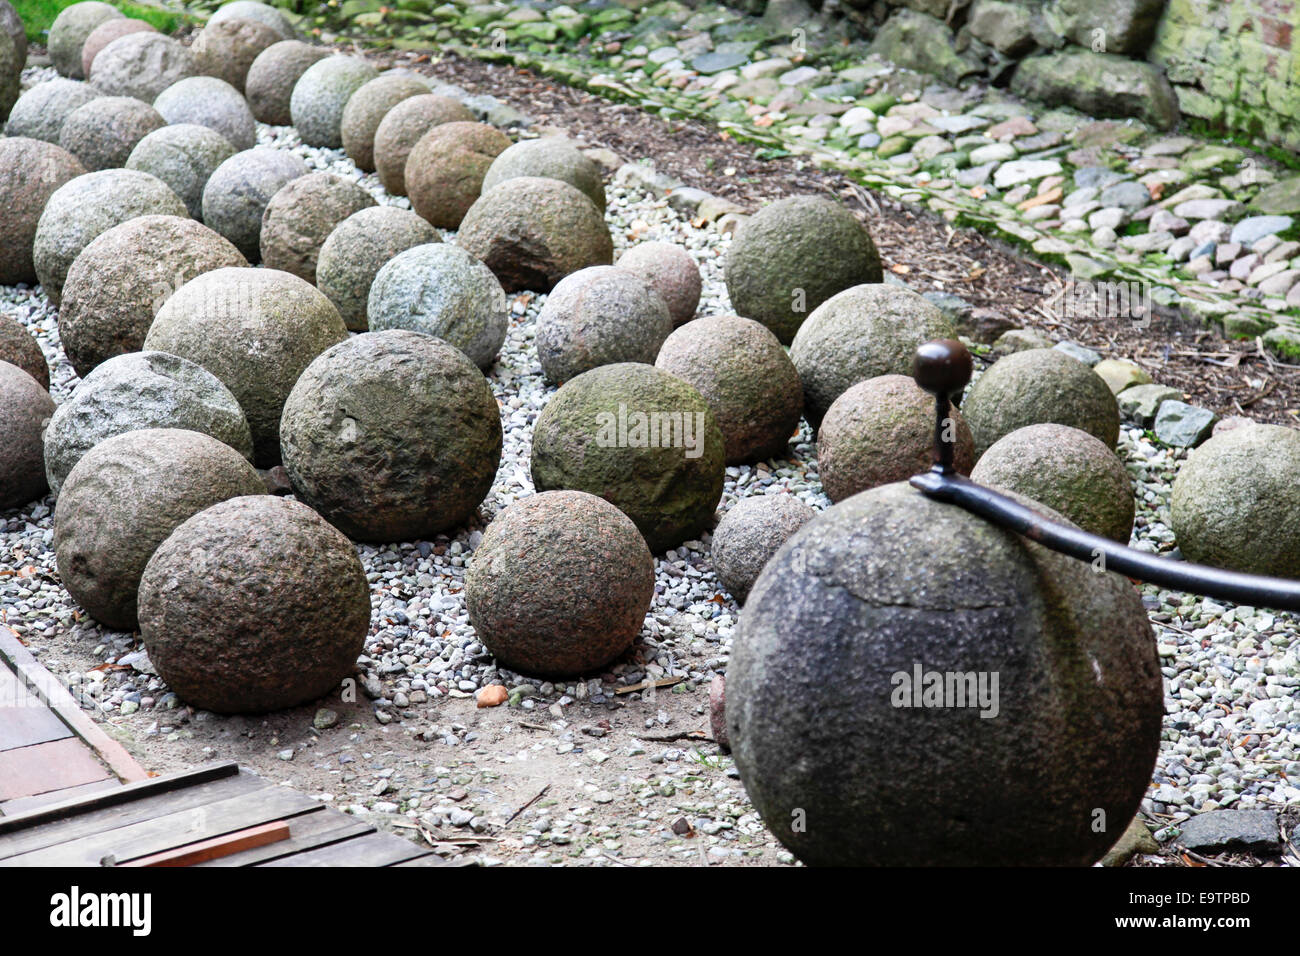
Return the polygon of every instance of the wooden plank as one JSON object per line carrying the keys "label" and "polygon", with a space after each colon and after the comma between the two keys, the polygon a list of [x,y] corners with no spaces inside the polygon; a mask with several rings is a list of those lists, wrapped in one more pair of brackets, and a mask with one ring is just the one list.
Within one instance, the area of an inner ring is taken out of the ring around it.
{"label": "wooden plank", "polygon": [[249,849],[259,848],[285,841],[290,837],[289,823],[281,820],[237,831],[232,833],[117,864],[128,867],[187,867],[203,862],[227,857]]}
{"label": "wooden plank", "polygon": [[[294,790],[275,786],[265,786],[252,792],[174,812],[159,814],[126,826],[119,826],[4,859],[0,866],[97,866],[110,857],[113,861],[128,860],[310,811],[319,806],[318,802]],[[166,802],[161,798],[144,804]]]}
{"label": "wooden plank", "polygon": [[92,750],[76,737],[69,736],[63,739],[0,752],[0,801],[7,801],[80,785],[111,777],[110,771],[98,760]]}
{"label": "wooden plank", "polygon": [[376,832],[367,835],[345,840],[323,847],[270,861],[259,865],[269,867],[322,867],[341,866],[364,867],[382,867],[402,862],[424,855],[427,851],[412,842],[388,833]]}
{"label": "wooden plank", "polygon": [[285,841],[198,864],[199,867],[235,867],[248,866],[280,858],[355,837],[375,832],[374,826],[354,817],[326,807],[322,805],[317,812],[306,813],[289,820],[290,838]]}
{"label": "wooden plank", "polygon": [[20,679],[0,662],[0,751],[29,746],[71,736],[72,732],[54,713],[28,691]]}
{"label": "wooden plank", "polygon": [[123,786],[114,776],[75,787],[67,788],[7,802],[0,805],[0,816],[24,814],[33,810],[70,800],[79,800],[91,795]]}

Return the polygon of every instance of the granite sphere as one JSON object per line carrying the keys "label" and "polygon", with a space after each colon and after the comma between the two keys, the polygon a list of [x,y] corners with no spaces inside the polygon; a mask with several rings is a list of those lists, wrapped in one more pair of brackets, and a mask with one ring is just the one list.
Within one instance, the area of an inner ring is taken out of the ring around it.
{"label": "granite sphere", "polygon": [[362,171],[375,171],[374,148],[375,134],[381,122],[391,109],[408,98],[429,94],[429,83],[422,78],[408,73],[390,72],[381,75],[369,81],[350,98],[343,112],[341,131],[343,146],[348,156]]}
{"label": "granite sphere", "polygon": [[292,121],[290,106],[292,91],[297,82],[310,66],[332,54],[328,48],[316,46],[297,40],[282,40],[260,53],[250,66],[244,85],[245,95],[256,119],[271,125],[288,126]]}
{"label": "granite sphere", "polygon": [[33,377],[42,388],[48,391],[50,384],[50,373],[48,363],[39,342],[17,319],[10,315],[0,314],[0,361],[7,362],[18,367]]}
{"label": "granite sphere", "polygon": [[12,285],[20,283],[33,284],[38,280],[32,250],[40,217],[51,196],[62,186],[87,172],[76,157],[56,145],[27,137],[0,137],[0,208],[6,211],[0,221],[0,285]]}
{"label": "granite sphere", "polygon": [[437,125],[454,122],[472,122],[474,117],[471,111],[457,100],[444,96],[432,94],[422,94],[405,99],[391,108],[384,116],[375,131],[373,147],[374,162],[382,184],[391,195],[407,196],[405,169],[411,150],[424,135]]}
{"label": "granite sphere", "polygon": [[0,510],[18,507],[43,496],[48,488],[43,465],[42,434],[56,407],[48,392],[27,372],[8,361],[0,360],[0,435],[4,436],[5,454],[0,456]]}
{"label": "granite sphere", "polygon": [[194,124],[208,127],[219,133],[238,150],[252,149],[256,143],[256,121],[242,93],[227,81],[210,76],[195,76],[181,80],[164,90],[154,101],[154,107],[168,124]]}
{"label": "granite sphere", "polygon": [[64,122],[60,135],[59,145],[80,160],[88,171],[122,168],[138,142],[150,133],[166,125],[167,120],[148,104],[131,97],[100,97],[73,111]]}
{"label": "granite sphere", "polygon": [[139,32],[120,37],[105,46],[95,58],[89,78],[91,83],[107,95],[134,97],[151,103],[166,89],[182,79],[196,75],[199,71],[196,58],[190,49],[172,37],[152,32]]}
{"label": "granite sphere", "polygon": [[275,6],[255,0],[233,0],[218,8],[208,20],[209,25],[229,19],[242,19],[258,21],[271,27],[285,40],[293,40],[297,38],[297,32],[287,17]]}
{"label": "granite sphere", "polygon": [[245,89],[247,76],[252,64],[262,52],[284,39],[276,29],[258,20],[232,17],[209,22],[194,39],[192,49],[198,61],[198,67],[204,74],[223,80],[242,94]]}
{"label": "granite sphere", "polygon": [[103,95],[88,83],[60,77],[37,83],[19,97],[11,110],[5,130],[5,137],[25,137],[58,145],[64,121],[76,109]]}
{"label": "granite sphere", "polygon": [[28,50],[25,27],[21,18],[9,0],[0,0],[0,32],[7,33],[13,42],[17,61],[25,64]]}
{"label": "granite sphere", "polygon": [[443,228],[454,229],[459,226],[466,213],[479,197],[486,172],[496,157],[511,144],[504,133],[486,124],[470,122],[452,122],[434,126],[415,144],[408,158],[405,173],[405,183],[413,210],[434,225]]}
{"label": "granite sphere", "polygon": [[128,34],[146,32],[157,32],[155,27],[145,21],[127,17],[118,17],[105,20],[95,27],[86,38],[82,46],[80,76],[85,77],[90,75],[93,62],[98,53],[112,41]]}
{"label": "granite sphere", "polygon": [[291,118],[304,143],[318,147],[339,148],[343,145],[341,130],[343,114],[349,100],[355,92],[377,75],[375,68],[361,58],[344,55],[334,55],[314,63],[304,71],[293,88],[290,101]]}
{"label": "granite sphere", "polygon": [[209,178],[204,188],[202,204],[204,222],[232,242],[250,262],[260,260],[260,243],[263,215],[271,199],[286,183],[308,174],[309,169],[299,157],[287,151],[266,147],[260,147],[238,153],[221,163]]}
{"label": "granite sphere", "polygon": [[318,256],[323,244],[338,225],[356,212],[377,205],[370,193],[356,183],[328,173],[311,173],[285,184],[272,198],[264,211],[259,243],[262,261],[268,268],[284,270],[309,282],[315,282]]}
{"label": "granite sphere", "polygon": [[712,537],[711,559],[717,578],[739,603],[744,603],[753,584],[766,565],[790,536],[817,514],[814,510],[792,494],[761,494],[741,499],[724,513]]}
{"label": "granite sphere", "polygon": [[562,180],[579,189],[603,212],[606,207],[606,197],[601,169],[566,138],[552,136],[514,143],[499,154],[492,162],[483,179],[482,188],[483,192],[508,179],[523,176],[550,178]]}
{"label": "granite sphere", "polygon": [[60,12],[51,25],[48,37],[48,52],[53,66],[62,76],[77,79],[84,79],[86,75],[82,71],[82,50],[87,39],[97,26],[109,19],[123,18],[123,14],[114,6],[97,0],[87,0],[67,6]]}
{"label": "granite sphere", "polygon": [[667,242],[642,242],[626,250],[615,263],[618,267],[635,272],[645,278],[660,295],[668,306],[675,327],[695,318],[702,290],[702,280],[698,266],[692,256],[679,245]]}
{"label": "granite sphere", "polygon": [[125,168],[148,173],[160,179],[182,199],[191,217],[201,221],[203,192],[208,181],[218,167],[237,152],[235,147],[218,132],[206,126],[184,123],[166,126],[147,135],[137,144],[126,161]]}

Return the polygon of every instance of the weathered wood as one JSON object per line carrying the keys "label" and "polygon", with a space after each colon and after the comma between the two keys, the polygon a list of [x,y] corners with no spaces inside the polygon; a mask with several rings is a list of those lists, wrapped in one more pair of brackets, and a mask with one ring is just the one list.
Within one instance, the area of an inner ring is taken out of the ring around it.
{"label": "weathered wood", "polygon": [[336,866],[379,867],[393,865],[425,855],[428,851],[407,840],[387,833],[377,832],[342,841],[317,849],[270,861],[259,865],[270,867],[323,867]]}
{"label": "weathered wood", "polygon": [[281,858],[356,837],[375,832],[374,826],[359,819],[321,805],[317,812],[306,813],[288,820],[290,838],[279,843],[245,851],[222,858],[195,864],[202,867],[234,867],[249,866]]}
{"label": "weathered wood", "polygon": [[80,740],[71,736],[62,739],[0,752],[0,802],[7,801],[84,784],[110,777],[110,772]]}
{"label": "weathered wood", "polygon": [[22,681],[6,667],[0,664],[0,751],[29,746],[71,736],[72,732],[57,716],[27,690]]}
{"label": "weathered wood", "polygon": [[123,785],[114,776],[99,781],[6,802],[0,805],[0,819],[6,816],[15,816],[71,800],[80,800],[106,790],[119,788]]}
{"label": "weathered wood", "polygon": [[217,837],[138,858],[117,865],[128,867],[185,867],[208,861],[220,859],[248,850],[282,842],[289,838],[290,830],[288,823],[281,820],[237,831]]}

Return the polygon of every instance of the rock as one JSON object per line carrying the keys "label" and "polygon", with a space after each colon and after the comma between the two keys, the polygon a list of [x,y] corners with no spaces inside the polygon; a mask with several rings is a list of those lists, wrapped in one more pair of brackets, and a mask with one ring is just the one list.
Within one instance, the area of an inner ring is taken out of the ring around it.
{"label": "rock", "polygon": [[713,677],[709,687],[710,732],[723,753],[730,753],[730,742],[727,732],[725,716],[725,676],[718,674]]}
{"label": "rock", "polygon": [[370,603],[365,573],[353,545],[306,507],[290,499],[259,495],[232,499],[203,511],[181,525],[158,549],[144,571],[139,594],[141,636],[157,670],[170,687],[191,706],[222,713],[257,713],[307,703],[335,689],[353,672],[369,631]]}
{"label": "rock", "polygon": [[[935,439],[934,398],[922,390],[909,375],[888,374],[857,382],[837,397],[827,412],[817,433],[819,472],[824,491],[833,503],[879,485],[902,481],[928,470],[934,463]],[[952,409],[950,439],[955,446],[954,465],[960,474],[970,474],[974,461],[974,439],[959,409]]]}
{"label": "rock", "polygon": [[336,306],[350,331],[368,331],[367,305],[374,280],[382,268],[397,255],[420,245],[441,242],[440,233],[415,213],[391,206],[373,206],[354,213],[338,225],[321,246],[316,268],[316,285]]}
{"label": "rock", "polygon": [[263,213],[259,244],[262,261],[267,268],[283,270],[311,283],[316,281],[317,260],[321,247],[336,227],[354,213],[377,205],[370,193],[358,184],[331,174],[316,172],[290,181],[274,194]]}
{"label": "rock", "polygon": [[585,156],[570,142],[560,137],[546,137],[541,139],[525,140],[509,146],[493,159],[483,179],[481,191],[485,192],[506,179],[527,176],[558,179],[568,183],[581,191],[603,212],[607,206],[603,180],[599,167],[590,159]]}
{"label": "rock", "polygon": [[900,10],[894,13],[876,33],[869,48],[871,54],[904,68],[937,76],[950,86],[961,86],[966,79],[985,71],[984,63],[968,48],[961,52],[952,32],[942,19],[946,10],[939,12],[939,18],[908,10]]}
{"label": "rock", "polygon": [[1248,248],[1261,239],[1290,229],[1294,221],[1292,217],[1286,216],[1254,216],[1239,221],[1233,228],[1229,240],[1234,243],[1240,243]]}
{"label": "rock", "polygon": [[308,174],[308,167],[299,157],[287,151],[268,147],[260,147],[238,153],[221,163],[209,178],[204,188],[202,204],[204,223],[232,242],[250,262],[260,259],[260,240],[263,215],[272,197],[287,183]]}
{"label": "rock", "polygon": [[462,351],[480,369],[489,370],[496,360],[508,331],[508,305],[501,285],[488,267],[461,248],[436,241],[413,247],[395,256],[377,272],[371,288],[367,313],[371,331],[397,329],[433,335]]}
{"label": "rock", "polygon": [[1000,438],[1028,425],[1050,423],[1078,428],[1113,448],[1118,438],[1119,416],[1115,398],[1103,380],[1084,364],[1055,349],[1036,349],[1015,353],[1000,359],[979,377],[962,402],[962,408],[975,438],[977,459]]}
{"label": "rock", "polygon": [[1053,104],[1069,105],[1089,115],[1107,117],[1137,117],[1157,129],[1172,129],[1179,119],[1178,103],[1171,86],[1159,68],[1149,63],[1114,55],[1072,50],[1029,58],[1021,62],[1012,77],[1011,89],[1018,95]]}
{"label": "rock", "polygon": [[1054,14],[1061,22],[1066,37],[1082,47],[1095,49],[1099,36],[1106,52],[1131,56],[1140,56],[1145,53],[1153,38],[1157,24],[1164,10],[1164,0],[1058,0]]}
{"label": "rock", "polygon": [[428,83],[420,77],[403,73],[391,72],[380,75],[366,83],[349,99],[343,112],[340,131],[344,148],[347,154],[360,169],[367,172],[375,170],[374,143],[376,131],[387,113],[402,101],[418,95],[429,95],[430,89]]}
{"label": "rock", "polygon": [[1103,379],[1113,394],[1117,395],[1133,386],[1151,384],[1152,380],[1149,374],[1139,366],[1127,360],[1106,359],[1093,366],[1093,371]]}
{"label": "rock", "polygon": [[57,145],[64,121],[75,109],[103,95],[88,83],[60,78],[37,83],[19,97],[9,114],[5,135],[10,138],[26,137]]}
{"label": "rock", "polygon": [[968,24],[971,35],[1009,57],[1017,58],[1029,52],[1035,45],[1031,12],[1021,6],[1000,0],[978,0],[971,9]]}
{"label": "rock", "polygon": [[1004,163],[999,167],[994,175],[994,186],[999,189],[1007,189],[1023,183],[1040,180],[1048,176],[1056,176],[1062,172],[1061,164],[1055,160],[1032,160],[1022,159]]}
{"label": "rock", "polygon": [[319,708],[313,719],[313,727],[318,730],[324,730],[329,729],[337,725],[339,720],[339,716],[336,711],[325,708]]}
{"label": "rock", "polygon": [[305,371],[285,403],[280,435],[284,462],[297,496],[352,539],[381,542],[425,539],[469,521],[491,487],[501,457],[502,433],[499,408],[483,375],[463,353],[440,339],[402,329],[353,336],[320,355]]}
{"label": "rock", "polygon": [[565,383],[538,416],[533,437],[531,472],[537,490],[571,489],[600,495],[628,515],[642,533],[652,552],[658,554],[700,533],[709,525],[723,488],[725,449],[723,436],[705,400],[694,387],[652,366],[628,363],[598,367]]}
{"label": "rock", "polygon": [[653,363],[672,328],[672,319],[662,298],[638,274],[610,266],[591,266],[568,275],[555,286],[538,315],[536,341],[539,361],[548,382],[559,384],[595,367],[623,362]]}
{"label": "rock", "polygon": [[1155,384],[1138,384],[1125,389],[1117,395],[1118,406],[1124,420],[1135,423],[1147,428],[1153,425],[1160,407],[1166,401],[1182,401],[1184,396],[1179,390],[1166,386]]}
{"label": "rock", "polygon": [[189,214],[195,220],[202,220],[202,196],[207,182],[218,167],[236,153],[236,149],[220,133],[206,126],[185,123],[165,126],[148,134],[136,144],[125,164],[125,168],[151,174],[165,183],[185,204]]}
{"label": "rock", "polygon": [[247,77],[252,65],[260,54],[285,38],[272,26],[254,19],[232,17],[208,22],[195,38],[191,48],[197,59],[197,67],[204,75],[220,79],[242,94],[245,90]]}
{"label": "rock", "polygon": [[714,533],[711,548],[711,561],[720,582],[740,604],[744,603],[753,584],[766,565],[791,535],[815,516],[816,512],[792,494],[770,493],[741,498],[724,514]]}
{"label": "rock", "polygon": [[84,79],[86,74],[82,73],[82,52],[84,44],[93,30],[105,20],[124,17],[122,13],[110,4],[93,0],[75,3],[61,10],[50,26],[48,41],[48,51],[53,66],[62,76],[74,79]]}
{"label": "rock", "polygon": [[167,120],[147,104],[129,96],[99,97],[73,111],[64,122],[58,143],[63,149],[77,157],[89,172],[123,167],[134,147],[149,133],[166,125]]}
{"label": "rock", "polygon": [[375,133],[373,150],[375,165],[384,188],[392,195],[406,196],[405,167],[411,151],[418,141],[435,126],[455,122],[474,122],[474,114],[458,101],[445,96],[430,94],[421,94],[404,100],[392,108],[382,119]]}
{"label": "rock", "polygon": [[[1191,220],[1215,220],[1240,214],[1244,207],[1240,202],[1230,199],[1203,198],[1189,200],[1175,204],[1172,209],[1174,215]],[[1214,237],[1207,237],[1207,241],[1217,241],[1229,238],[1227,225],[1223,225],[1222,234]],[[1196,232],[1192,231],[1192,236],[1196,239]]]}
{"label": "rock", "polygon": [[119,37],[134,33],[157,32],[154,26],[142,20],[119,16],[104,20],[87,35],[82,46],[81,59],[81,71],[77,76],[85,77],[90,75],[94,59],[103,48]]}
{"label": "rock", "polygon": [[91,83],[109,96],[134,97],[151,103],[166,89],[182,79],[196,75],[199,71],[199,64],[190,49],[171,37],[155,32],[140,32],[122,36],[105,46],[96,56],[89,77]]}
{"label": "rock", "polygon": [[0,314],[0,362],[7,362],[27,372],[44,389],[48,391],[50,383],[49,366],[39,342],[17,319],[7,315]]}
{"label": "rock", "polygon": [[[1146,186],[1135,182],[1124,181],[1114,184],[1103,190],[1098,198],[1104,207],[1116,207],[1133,214],[1151,204],[1152,198]],[[1152,231],[1156,231],[1155,225],[1151,225]]]}
{"label": "rock", "polygon": [[12,41],[16,63],[25,64],[27,57],[27,42],[25,29],[22,19],[8,0],[0,0],[0,32],[6,33]]}
{"label": "rock", "polygon": [[1132,857],[1139,854],[1157,854],[1160,848],[1150,831],[1140,817],[1134,817],[1122,835],[1101,860],[1102,866],[1109,867],[1123,866]]}
{"label": "rock", "polygon": [[880,283],[883,277],[879,254],[867,228],[842,206],[820,197],[791,196],[768,205],[744,222],[733,239],[724,266],[726,284],[733,307],[741,316],[757,320],[772,330],[783,344],[790,344],[808,315],[837,293],[865,283]]}
{"label": "rock", "polygon": [[803,384],[805,417],[816,428],[834,400],[855,383],[888,374],[910,374],[916,347],[930,340],[955,337],[955,332],[936,307],[911,290],[887,284],[866,284],[852,287],[828,299],[811,314],[796,335],[789,353]]}
{"label": "rock", "polygon": [[33,260],[36,272],[46,294],[56,306],[61,302],[63,284],[71,265],[89,243],[112,227],[137,217],[152,214],[185,217],[187,213],[184,203],[160,180],[145,173],[122,169],[110,169],[83,174],[68,181],[51,195],[39,219],[33,244]]}
{"label": "rock", "polygon": [[21,76],[23,69],[23,64],[18,58],[16,46],[8,32],[0,30],[0,123],[6,119],[21,93]]}
{"label": "rock", "polygon": [[181,80],[164,90],[154,102],[154,107],[169,124],[195,124],[208,127],[219,133],[238,150],[252,149],[256,144],[256,121],[242,93],[227,81],[210,76],[197,76]]}
{"label": "rock", "polygon": [[1272,215],[1283,215],[1300,214],[1300,176],[1293,176],[1259,190],[1260,191],[1251,203],[1251,207],[1260,213]]}
{"label": "rock", "polygon": [[479,123],[453,122],[435,125],[412,148],[405,168],[405,184],[414,210],[433,225],[455,230],[483,190],[485,175],[495,158],[511,144],[509,138],[491,126]]}
{"label": "rock", "polygon": [[15,508],[42,497],[48,490],[43,464],[42,434],[49,419],[56,409],[48,392],[26,371],[7,361],[0,360],[0,433],[5,436],[5,454],[0,457],[0,509]]}
{"label": "rock", "polygon": [[[755,583],[740,618],[727,676],[727,722],[733,755],[748,796],[774,835],[808,865],[1088,865],[1103,855],[1114,836],[1076,823],[1102,808],[1108,820],[1130,820],[1146,791],[1159,745],[1163,708],[1162,680],[1146,611],[1128,580],[1040,547],[965,511],[929,499],[901,483],[854,495],[806,524],[778,552]],[[828,733],[827,700],[836,702],[833,733]],[[933,685],[926,674],[965,674]],[[1051,647],[1078,648],[1078,654],[1052,656]],[[962,701],[956,690],[976,690]]]}
{"label": "rock", "polygon": [[1188,560],[1250,573],[1287,577],[1300,577],[1300,552],[1293,546],[1300,529],[1300,502],[1296,498],[1294,476],[1300,461],[1300,433],[1282,426],[1258,425],[1236,429],[1214,436],[1195,450],[1181,467],[1173,485],[1170,508],[1171,522],[1179,547]]}
{"label": "rock", "polygon": [[339,148],[343,145],[341,129],[343,115],[347,102],[358,89],[377,76],[375,68],[359,57],[336,54],[318,61],[304,71],[293,88],[290,101],[290,112],[293,124],[306,144],[319,147]]}
{"label": "rock", "polygon": [[1052,349],[1056,343],[1050,337],[1036,329],[1023,328],[1009,330],[998,337],[994,343],[994,352],[1000,355],[1004,355],[1031,349]]}
{"label": "rock", "polygon": [[612,263],[613,242],[601,213],[581,191],[559,180],[535,177],[520,177],[504,181],[481,196],[470,208],[461,222],[456,242],[490,267],[508,293],[524,289],[548,293],[560,279],[585,267]]}
{"label": "rock", "polygon": [[690,253],[678,245],[666,242],[642,242],[626,250],[616,262],[617,267],[637,273],[659,293],[667,305],[675,327],[693,319],[697,311],[702,289],[702,281],[698,265]]}
{"label": "rock", "polygon": [[1186,849],[1202,852],[1249,852],[1278,853],[1282,847],[1277,814],[1270,810],[1214,810],[1197,813],[1181,823],[1177,843]]}
{"label": "rock", "polygon": [[255,463],[263,468],[279,463],[280,456],[280,422],[283,405],[299,376],[316,356],[347,337],[346,328],[330,301],[308,283],[287,273],[269,269],[242,269],[222,268],[201,275],[182,286],[160,309],[145,340],[144,349],[165,351],[192,360],[217,376],[234,394],[249,421],[255,448]]}
{"label": "rock", "polygon": [[1154,431],[1157,438],[1164,443],[1178,447],[1194,447],[1209,438],[1214,424],[1218,421],[1218,416],[1209,410],[1174,400],[1166,400],[1160,404],[1154,423]]}
{"label": "rock", "polygon": [[507,702],[509,698],[509,692],[505,686],[498,684],[493,684],[480,689],[476,695],[476,707],[482,708],[496,707]]}
{"label": "rock", "polygon": [[250,65],[245,79],[244,92],[256,120],[273,125],[285,126],[291,123],[291,94],[298,81],[308,68],[331,54],[331,49],[311,45],[297,40],[282,40],[263,50]]}
{"label": "rock", "polygon": [[78,159],[58,146],[25,137],[0,137],[0,208],[6,212],[0,223],[0,285],[35,284],[37,276],[33,258],[33,247],[41,214],[50,198],[58,189],[87,172]]}
{"label": "rock", "polygon": [[[173,428],[154,428],[130,431],[110,437],[88,450],[66,476],[55,509],[55,548],[60,576],[69,593],[93,618],[111,629],[129,631],[137,627],[137,593],[145,567],[159,545],[185,520],[216,503],[240,495],[262,494],[262,483],[252,465],[232,448],[205,434]],[[149,650],[155,667],[160,663]]]}
{"label": "rock", "polygon": [[150,215],[133,218],[98,235],[78,256],[67,274],[58,321],[60,337],[67,355],[78,374],[84,378],[92,369],[113,356],[139,351],[159,309],[178,288],[196,276],[219,268],[247,266],[246,260],[231,243],[203,225],[183,217]]}
{"label": "rock", "polygon": [[999,439],[981,456],[970,475],[978,483],[1018,493],[1060,513],[1084,530],[1125,544],[1129,543],[1135,514],[1134,490],[1124,465],[1111,449],[1088,433],[1064,425],[1040,424],[1017,429]]}
{"label": "rock", "polygon": [[504,510],[490,523],[466,573],[466,600],[471,622],[479,639],[502,665],[525,674],[553,677],[590,673],[616,660],[630,647],[641,630],[654,593],[654,562],[646,543],[631,520],[608,501],[579,491],[551,491],[521,499]]}
{"label": "rock", "polygon": [[297,33],[290,22],[281,11],[271,5],[253,0],[234,0],[220,6],[209,19],[208,24],[219,23],[227,19],[251,19],[272,27],[285,40],[297,39]]}
{"label": "rock", "polygon": [[1069,341],[1063,341],[1056,343],[1052,347],[1090,367],[1094,367],[1101,362],[1101,355],[1096,351]]}

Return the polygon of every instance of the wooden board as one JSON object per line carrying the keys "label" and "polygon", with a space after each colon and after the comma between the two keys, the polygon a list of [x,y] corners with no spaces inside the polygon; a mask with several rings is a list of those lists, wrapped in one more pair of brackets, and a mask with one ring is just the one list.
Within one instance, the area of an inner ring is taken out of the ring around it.
{"label": "wooden board", "polygon": [[72,731],[50,710],[38,699],[29,692],[24,684],[12,671],[0,663],[0,751],[29,746],[72,736]]}
{"label": "wooden board", "polygon": [[388,866],[425,855],[429,852],[408,840],[391,834],[376,832],[258,865],[270,867],[314,867],[347,866],[365,867]]}
{"label": "wooden board", "polygon": [[119,788],[123,785],[114,776],[99,781],[6,802],[0,805],[0,818],[22,814],[68,800],[79,800],[106,790]]}
{"label": "wooden board", "polygon": [[188,867],[207,861],[221,859],[246,850],[260,848],[285,841],[289,836],[289,826],[286,821],[278,820],[209,839],[166,850],[132,860],[119,866],[139,868],[148,867]]}
{"label": "wooden board", "polygon": [[355,817],[321,806],[318,811],[303,814],[288,820],[290,832],[289,839],[282,842],[245,851],[221,858],[195,864],[201,867],[237,867],[254,865],[375,832],[375,827]]}
{"label": "wooden board", "polygon": [[112,777],[110,772],[78,738],[69,736],[63,739],[0,752],[0,802],[76,786]]}

